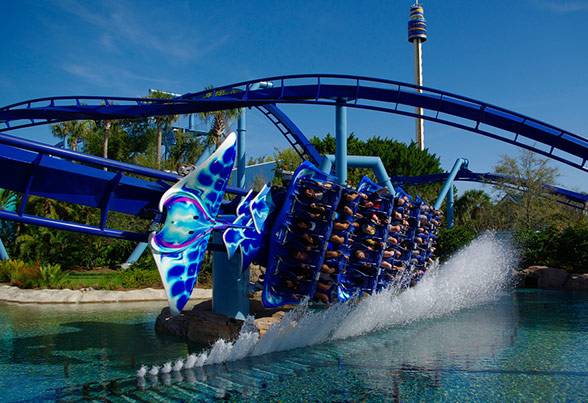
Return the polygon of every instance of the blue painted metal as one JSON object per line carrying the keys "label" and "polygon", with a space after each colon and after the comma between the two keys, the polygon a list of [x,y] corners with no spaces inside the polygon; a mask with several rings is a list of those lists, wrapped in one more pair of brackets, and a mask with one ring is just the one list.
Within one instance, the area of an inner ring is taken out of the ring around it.
{"label": "blue painted metal", "polygon": [[300,155],[302,159],[310,161],[316,164],[320,164],[322,158],[316,149],[304,134],[286,114],[274,104],[267,104],[269,105],[257,106],[257,109],[261,111],[280,132],[288,142],[293,149]]}
{"label": "blue painted metal", "polygon": [[[6,126],[3,131],[73,119],[110,119],[197,112],[244,107],[265,107],[274,103],[329,105],[335,105],[338,99],[346,99],[348,107],[387,112],[415,118],[416,113],[400,109],[399,105],[423,108],[430,112],[421,118],[479,134],[536,152],[584,171],[588,171],[588,139],[532,118],[490,104],[447,92],[400,82],[361,76],[326,74],[305,74],[301,75],[278,76],[242,82],[166,100],[114,97],[60,97],[36,99],[0,108],[0,120]],[[253,90],[251,86],[259,81],[277,82],[281,85]],[[320,79],[341,80],[341,84],[326,84]],[[320,156],[316,155],[311,160],[320,165]],[[315,83],[301,85],[300,81],[306,79]],[[461,118],[460,122],[453,121],[450,116]],[[91,101],[99,105],[82,105]],[[503,132],[513,133],[514,137],[503,134]],[[541,144],[549,146],[547,152]],[[525,143],[536,142],[538,146]]]}
{"label": "blue painted metal", "polygon": [[145,242],[141,242],[136,245],[136,246],[130,256],[127,258],[126,262],[122,265],[125,269],[131,266],[137,262],[141,257],[147,248],[149,244]]}
{"label": "blue painted metal", "polygon": [[[244,184],[241,188],[245,189],[252,189],[257,185],[271,183],[274,177],[277,164],[276,161],[270,161],[252,165],[250,165],[245,167]],[[231,177],[230,184],[235,185],[237,181],[236,169],[234,169]]]}
{"label": "blue painted metal", "polygon": [[[213,252],[213,285],[212,308],[214,313],[238,319],[244,320],[249,313],[249,300],[248,296],[249,288],[249,268],[244,268],[242,262],[243,256],[241,251],[237,251],[230,259],[224,251],[222,252]],[[223,242],[220,232],[213,235],[213,241],[217,243]]]}
{"label": "blue painted metal", "polygon": [[463,158],[458,158],[454,164],[442,188],[434,205],[434,208],[438,210],[441,206],[443,201],[447,195],[449,191],[453,186],[453,183],[459,172],[462,167],[467,167],[468,163],[468,160]]}
{"label": "blue painted metal", "polygon": [[455,199],[454,194],[454,187],[450,185],[447,195],[447,227],[451,229],[454,225],[454,203]]}
{"label": "blue painted metal", "polygon": [[[149,218],[153,217],[162,194],[181,177],[178,175],[57,148],[7,135],[0,134],[0,170],[13,174],[0,176],[0,188],[16,191],[23,194],[22,203],[17,213],[3,210],[4,218],[22,222],[96,235],[139,241],[145,241],[147,235],[105,228],[108,211],[114,211]],[[96,227],[33,216],[24,214],[26,204],[30,195],[54,199],[101,209],[101,225]],[[243,189],[229,187],[228,192],[240,195],[247,194]],[[136,178],[136,174],[152,180]],[[102,170],[105,166],[109,171]],[[73,161],[85,163],[80,164]]]}
{"label": "blue painted metal", "polygon": [[7,251],[2,241],[2,239],[0,239],[0,260],[8,260],[9,258],[8,252]]}
{"label": "blue painted metal", "polygon": [[132,241],[145,242],[147,239],[147,233],[137,233],[128,231],[97,227],[83,224],[50,219],[26,214],[20,214],[4,210],[0,210],[0,219],[4,220],[8,220],[46,227],[61,230],[78,232],[90,235],[107,237],[119,239],[123,239]]}
{"label": "blue painted metal", "polygon": [[[349,167],[358,168],[366,168],[374,170],[379,185],[387,188],[390,193],[394,196],[396,195],[396,191],[380,157],[370,156],[348,155],[347,158],[347,163]],[[336,158],[334,155],[326,155],[321,166],[321,170],[326,173],[330,173],[332,165]]]}
{"label": "blue painted metal", "polygon": [[238,120],[237,137],[237,186],[243,188],[245,184],[246,151],[246,108],[241,108]]}
{"label": "blue painted metal", "polygon": [[336,144],[335,165],[337,180],[340,185],[345,186],[347,182],[347,135],[348,137],[347,128],[347,110],[345,106],[345,102],[342,100],[338,100],[336,106],[336,127],[335,131],[336,137]]}
{"label": "blue painted metal", "polygon": [[[521,187],[517,178],[490,173],[479,173],[473,172],[467,169],[461,169],[456,178],[457,181],[465,181],[483,183],[494,185],[510,186],[524,191],[525,189]],[[585,209],[588,202],[588,194],[576,192],[571,190],[551,185],[544,185],[545,192],[562,197],[566,200],[560,200],[559,202],[575,208]],[[392,182],[399,185],[415,185],[445,181],[449,174],[447,173],[435,174],[417,176],[395,176],[390,178]]]}

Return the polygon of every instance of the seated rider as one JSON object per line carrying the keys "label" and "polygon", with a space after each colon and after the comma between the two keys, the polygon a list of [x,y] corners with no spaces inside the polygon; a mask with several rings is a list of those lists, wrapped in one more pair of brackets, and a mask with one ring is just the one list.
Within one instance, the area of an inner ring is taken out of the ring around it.
{"label": "seated rider", "polygon": [[323,192],[314,190],[309,188],[305,188],[303,192],[304,196],[308,197],[308,198],[317,200],[321,200],[324,194]]}
{"label": "seated rider", "polygon": [[331,242],[336,245],[340,245],[344,243],[345,242],[345,238],[342,236],[337,235],[333,234],[330,239]]}
{"label": "seated rider", "polygon": [[361,227],[362,232],[369,235],[375,235],[376,231],[375,227],[373,225],[367,224],[363,224]]}
{"label": "seated rider", "polygon": [[326,208],[322,204],[314,202],[311,202],[309,206],[310,209],[316,211],[314,212],[322,213],[326,211]]}
{"label": "seated rider", "polygon": [[310,221],[300,220],[302,219],[297,219],[296,222],[295,226],[299,229],[312,231],[315,229],[316,225],[314,222]]}
{"label": "seated rider", "polygon": [[343,222],[337,221],[339,222],[335,222],[333,226],[333,230],[338,231],[343,231],[349,229],[350,225],[350,223],[348,222]]}
{"label": "seated rider", "polygon": [[355,192],[344,193],[344,198],[346,202],[351,202],[357,199],[360,195],[359,193]]}

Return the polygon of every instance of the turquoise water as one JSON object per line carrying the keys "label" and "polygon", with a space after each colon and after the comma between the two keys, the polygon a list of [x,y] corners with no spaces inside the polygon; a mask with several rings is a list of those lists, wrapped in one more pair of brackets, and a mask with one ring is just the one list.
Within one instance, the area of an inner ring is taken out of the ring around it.
{"label": "turquoise water", "polygon": [[83,398],[122,401],[210,400],[219,399],[260,401],[343,400],[420,400],[543,401],[588,400],[588,294],[528,290],[502,293],[491,302],[433,318],[425,319],[391,327],[357,337],[225,363],[138,379],[134,374],[141,364],[158,364],[202,350],[204,346],[189,346],[180,340],[155,336],[153,325],[161,304],[147,304],[59,306],[24,306],[0,304],[0,380],[1,400],[14,401],[37,399],[79,400]]}

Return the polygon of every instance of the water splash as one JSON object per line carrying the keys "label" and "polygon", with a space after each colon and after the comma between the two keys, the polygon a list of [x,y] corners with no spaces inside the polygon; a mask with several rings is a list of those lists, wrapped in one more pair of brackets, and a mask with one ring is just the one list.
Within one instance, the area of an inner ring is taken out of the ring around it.
{"label": "water splash", "polygon": [[323,310],[310,310],[306,303],[289,312],[262,337],[254,330],[253,317],[248,318],[236,340],[231,342],[220,339],[207,351],[188,356],[183,367],[190,368],[238,360],[250,356],[255,356],[359,336],[377,330],[393,326],[401,326],[415,321],[437,317],[494,300],[510,286],[512,270],[516,263],[516,256],[509,242],[498,239],[494,233],[486,233],[478,238],[437,269],[428,273],[417,286],[399,293],[394,288],[352,303],[337,304]]}

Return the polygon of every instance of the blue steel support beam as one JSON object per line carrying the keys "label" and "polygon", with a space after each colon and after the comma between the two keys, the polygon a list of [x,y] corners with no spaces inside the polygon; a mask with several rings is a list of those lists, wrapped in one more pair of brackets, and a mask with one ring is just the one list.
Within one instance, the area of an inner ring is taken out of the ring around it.
{"label": "blue steel support beam", "polygon": [[[225,251],[213,252],[213,285],[212,308],[214,313],[237,319],[244,320],[249,313],[249,301],[248,297],[249,287],[249,268],[242,269],[242,256],[239,250],[229,260]],[[213,236],[213,242],[216,244],[223,244],[222,233],[214,231]]]}
{"label": "blue steel support beam", "polygon": [[240,113],[238,118],[237,137],[237,177],[236,186],[244,189],[245,183],[246,150],[246,109],[241,107]]}
{"label": "blue steel support beam", "polygon": [[[213,291],[212,308],[214,313],[238,319],[244,320],[249,313],[249,301],[248,297],[249,287],[249,268],[242,268],[242,256],[239,250],[230,260],[227,256],[225,251],[213,251]],[[237,133],[237,186],[242,188],[245,186],[246,158],[246,109],[242,108],[239,115]],[[215,232],[213,236],[213,242],[219,244],[223,244],[222,234]]]}
{"label": "blue steel support beam", "polygon": [[443,201],[452,187],[453,187],[453,183],[462,167],[466,168],[468,164],[468,160],[463,158],[458,158],[455,163],[446,180],[442,188],[434,205],[435,210],[441,207]]}
{"label": "blue steel support beam", "polygon": [[8,252],[7,251],[1,239],[0,240],[0,260],[8,260],[9,258]]}
{"label": "blue steel support beam", "polygon": [[336,122],[335,126],[336,142],[335,167],[339,184],[344,186],[347,182],[347,112],[345,102],[341,100],[338,100],[336,106]]}
{"label": "blue steel support beam", "polygon": [[141,243],[137,244],[130,256],[129,256],[124,264],[122,264],[123,269],[127,269],[138,261],[147,248],[148,247],[148,243],[144,242],[139,242]]}
{"label": "blue steel support beam", "polygon": [[454,188],[452,184],[449,189],[447,196],[447,226],[448,228],[452,228],[454,224],[454,200],[455,202],[454,193]]}
{"label": "blue steel support beam", "polygon": [[[391,180],[380,157],[370,156],[348,155],[347,158],[347,163],[349,167],[356,168],[362,168],[373,169],[379,184],[387,188],[392,195],[395,196],[396,192]],[[324,158],[320,168],[324,172],[329,173],[331,170],[333,162],[336,164],[336,156],[332,155],[326,155]]]}

